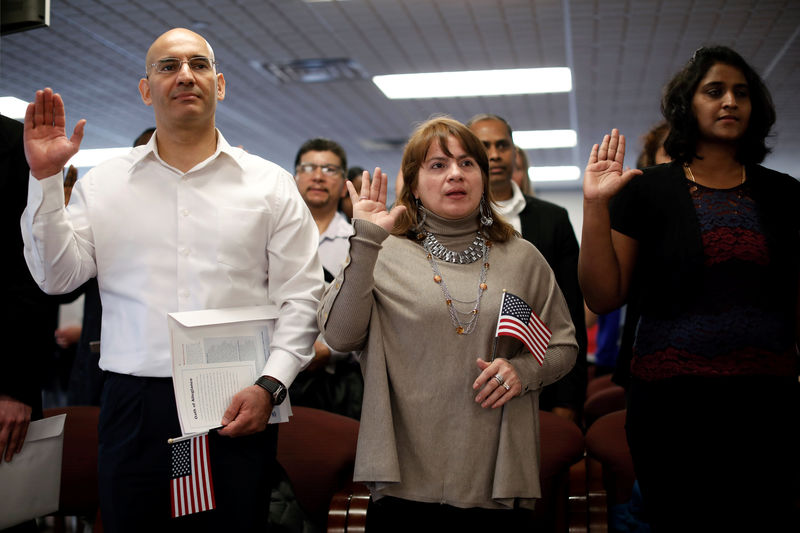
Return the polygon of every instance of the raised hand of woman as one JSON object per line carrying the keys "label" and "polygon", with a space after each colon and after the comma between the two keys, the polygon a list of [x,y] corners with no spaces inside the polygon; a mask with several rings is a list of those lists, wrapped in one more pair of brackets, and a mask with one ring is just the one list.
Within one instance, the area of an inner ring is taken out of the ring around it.
{"label": "raised hand of woman", "polygon": [[625,137],[619,134],[618,129],[613,129],[610,135],[605,135],[601,144],[593,146],[584,175],[584,200],[589,201],[607,201],[612,197],[632,178],[636,175],[641,174],[641,170],[635,169],[627,169],[623,167],[625,151]]}
{"label": "raised hand of woman", "polygon": [[405,206],[395,206],[390,212],[387,208],[386,202],[387,198],[387,174],[382,172],[380,168],[376,166],[372,180],[368,171],[364,171],[362,177],[361,190],[358,194],[351,181],[346,182],[347,187],[353,207],[353,219],[363,219],[380,226],[390,233],[398,218],[405,210]]}
{"label": "raised hand of woman", "polygon": [[76,125],[70,138],[67,138],[65,131],[65,111],[63,102],[59,94],[54,94],[50,87],[36,92],[35,101],[29,104],[26,110],[24,129],[24,150],[32,175],[37,179],[42,179],[62,172],[63,168],[72,156],[77,153],[84,133],[85,120],[80,120]]}

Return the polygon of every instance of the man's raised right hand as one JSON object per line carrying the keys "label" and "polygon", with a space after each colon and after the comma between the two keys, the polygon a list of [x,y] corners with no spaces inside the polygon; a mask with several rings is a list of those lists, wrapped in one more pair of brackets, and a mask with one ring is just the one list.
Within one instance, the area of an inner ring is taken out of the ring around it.
{"label": "man's raised right hand", "polygon": [[36,179],[42,179],[62,172],[65,165],[78,151],[84,133],[85,119],[78,121],[71,137],[67,139],[65,131],[65,113],[63,101],[60,95],[53,92],[50,87],[36,92],[35,101],[28,105],[25,116],[24,133],[24,147],[26,158],[32,174]]}

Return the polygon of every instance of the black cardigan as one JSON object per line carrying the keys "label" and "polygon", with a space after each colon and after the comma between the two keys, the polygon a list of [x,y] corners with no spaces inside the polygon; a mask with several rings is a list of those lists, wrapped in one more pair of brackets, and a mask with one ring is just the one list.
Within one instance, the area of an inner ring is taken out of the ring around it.
{"label": "black cardigan", "polygon": [[[611,202],[610,211],[612,228],[637,240],[639,247],[637,261],[628,297],[629,310],[626,322],[615,381],[626,385],[635,325],[630,318],[638,319],[638,312],[653,316],[669,317],[677,315],[693,301],[701,284],[704,254],[699,223],[681,164],[675,162],[649,168],[626,185]],[[755,204],[765,235],[771,258],[768,286],[769,297],[792,314],[796,313],[800,262],[800,182],[788,175],[756,165],[746,166],[746,186]]]}

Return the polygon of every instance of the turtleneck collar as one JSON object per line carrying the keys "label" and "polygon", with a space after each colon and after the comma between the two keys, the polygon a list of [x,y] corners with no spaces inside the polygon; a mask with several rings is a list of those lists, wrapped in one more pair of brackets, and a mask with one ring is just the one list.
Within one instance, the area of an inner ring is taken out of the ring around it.
{"label": "turtleneck collar", "polygon": [[464,218],[452,220],[443,218],[426,209],[427,214],[424,225],[424,229],[434,234],[441,243],[454,251],[460,251],[467,248],[473,241],[479,228],[479,208],[476,208],[474,211]]}

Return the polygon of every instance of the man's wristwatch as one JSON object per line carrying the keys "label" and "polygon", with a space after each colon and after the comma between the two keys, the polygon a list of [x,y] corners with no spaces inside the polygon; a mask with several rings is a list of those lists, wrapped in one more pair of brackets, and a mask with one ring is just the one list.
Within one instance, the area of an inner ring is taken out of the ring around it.
{"label": "man's wristwatch", "polygon": [[281,404],[286,399],[287,391],[283,384],[273,378],[262,376],[256,380],[255,385],[259,386],[269,392],[273,399],[273,405],[276,406]]}

